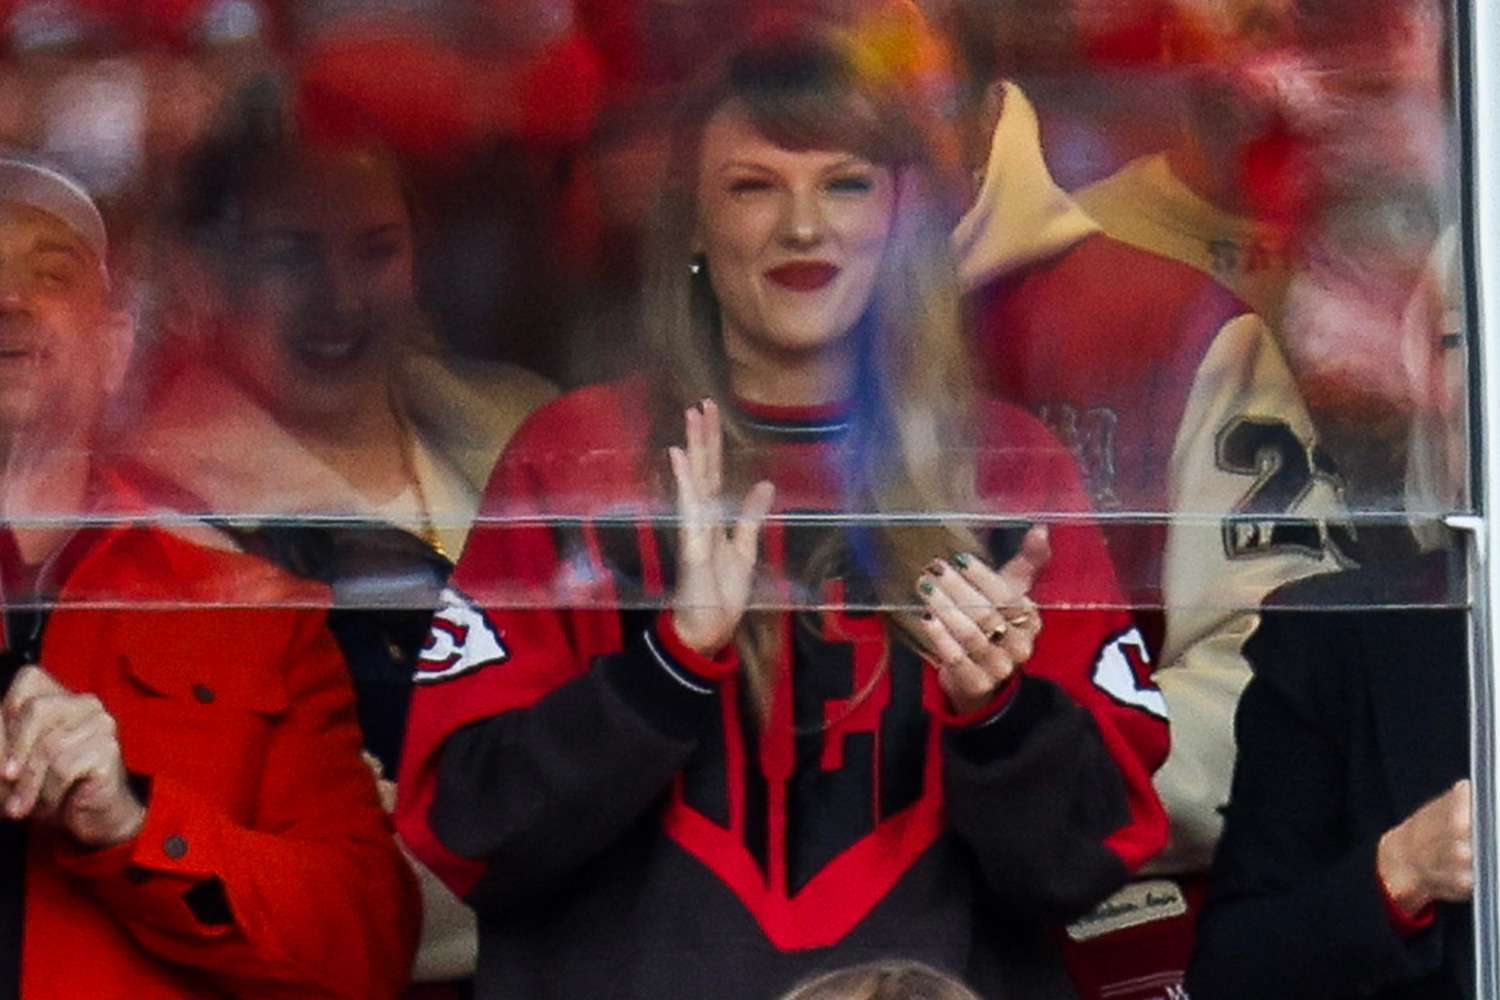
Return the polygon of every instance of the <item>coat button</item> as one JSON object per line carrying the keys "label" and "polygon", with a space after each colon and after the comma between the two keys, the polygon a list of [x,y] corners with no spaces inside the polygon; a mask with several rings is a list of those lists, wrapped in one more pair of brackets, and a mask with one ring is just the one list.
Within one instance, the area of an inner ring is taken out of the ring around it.
{"label": "coat button", "polygon": [[204,684],[195,684],[192,689],[193,695],[198,702],[205,705],[213,702],[216,696],[214,690],[210,687]]}
{"label": "coat button", "polygon": [[188,850],[188,844],[186,838],[179,834],[172,834],[165,838],[162,845],[163,852],[169,859],[179,860],[185,856]]}

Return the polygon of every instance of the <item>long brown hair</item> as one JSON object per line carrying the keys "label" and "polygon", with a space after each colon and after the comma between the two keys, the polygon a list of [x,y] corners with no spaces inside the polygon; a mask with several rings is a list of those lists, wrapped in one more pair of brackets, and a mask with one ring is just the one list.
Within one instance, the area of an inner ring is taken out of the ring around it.
{"label": "long brown hair", "polygon": [[[644,327],[656,360],[650,451],[653,463],[682,436],[682,409],[708,397],[730,405],[733,397],[715,297],[707,273],[690,268],[703,134],[712,115],[731,100],[766,138],[785,149],[847,150],[893,172],[898,197],[892,230],[871,301],[858,324],[853,408],[846,440],[848,514],[887,516],[862,520],[878,599],[911,640],[920,634],[908,610],[914,580],[931,558],[976,547],[972,533],[960,524],[934,520],[931,513],[973,510],[974,474],[971,418],[975,396],[962,329],[960,294],[943,215],[934,202],[938,181],[921,130],[904,105],[894,78],[877,73],[849,35],[829,24],[805,22],[762,30],[691,89],[675,120],[666,186],[647,245]],[[775,630],[766,616],[751,613],[736,639],[757,704],[764,710],[770,695]],[[723,406],[727,489],[742,492],[750,477],[751,433],[732,405]],[[812,563],[827,572],[837,558],[826,551]],[[654,465],[656,482],[670,483]]]}

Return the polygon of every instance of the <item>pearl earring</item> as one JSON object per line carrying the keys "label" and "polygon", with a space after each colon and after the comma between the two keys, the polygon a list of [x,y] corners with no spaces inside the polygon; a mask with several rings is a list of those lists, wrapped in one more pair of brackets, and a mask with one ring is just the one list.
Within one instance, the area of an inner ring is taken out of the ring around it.
{"label": "pearl earring", "polygon": [[705,268],[705,261],[702,255],[697,255],[689,262],[689,273],[694,277],[700,276],[703,272]]}

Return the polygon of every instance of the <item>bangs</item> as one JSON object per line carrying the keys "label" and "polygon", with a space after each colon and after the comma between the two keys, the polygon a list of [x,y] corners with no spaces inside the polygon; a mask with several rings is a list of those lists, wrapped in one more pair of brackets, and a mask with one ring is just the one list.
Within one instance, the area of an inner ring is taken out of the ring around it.
{"label": "bangs", "polygon": [[919,145],[913,130],[902,126],[906,118],[893,103],[892,97],[867,74],[862,74],[850,49],[825,36],[772,35],[742,51],[729,67],[727,98],[742,106],[754,127],[774,144],[789,150],[846,150],[881,166],[899,166],[916,158]]}

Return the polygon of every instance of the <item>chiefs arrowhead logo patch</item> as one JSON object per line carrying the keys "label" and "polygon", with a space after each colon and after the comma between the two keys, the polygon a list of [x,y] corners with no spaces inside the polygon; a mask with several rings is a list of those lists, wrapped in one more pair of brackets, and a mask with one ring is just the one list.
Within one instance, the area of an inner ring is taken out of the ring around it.
{"label": "chiefs arrowhead logo patch", "polygon": [[442,591],[441,604],[435,613],[427,642],[419,656],[414,683],[425,684],[449,680],[488,665],[504,663],[510,656],[497,632],[482,610],[456,589],[449,587]]}
{"label": "chiefs arrowhead logo patch", "polygon": [[1140,709],[1163,720],[1168,720],[1168,710],[1165,698],[1150,679],[1151,671],[1150,658],[1144,638],[1138,629],[1133,627],[1108,639],[1100,652],[1093,667],[1093,680],[1096,686],[1117,702]]}

